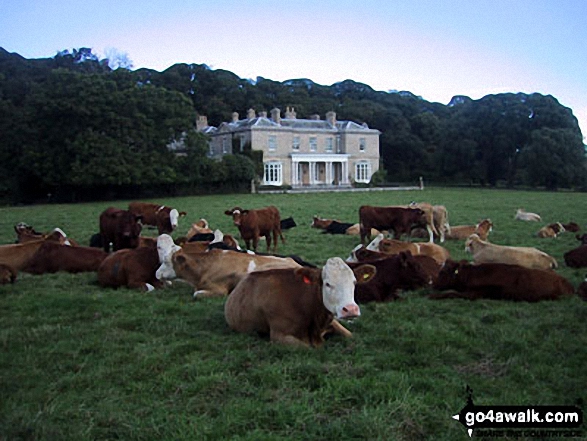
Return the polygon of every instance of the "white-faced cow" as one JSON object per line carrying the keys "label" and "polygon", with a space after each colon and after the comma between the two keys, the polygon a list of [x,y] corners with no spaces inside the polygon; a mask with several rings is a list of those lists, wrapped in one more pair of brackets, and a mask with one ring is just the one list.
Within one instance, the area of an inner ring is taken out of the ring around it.
{"label": "white-faced cow", "polygon": [[269,335],[271,341],[288,344],[304,346],[320,346],[324,340],[324,334],[332,330],[346,336],[353,335],[336,320],[352,318],[360,316],[360,308],[354,300],[355,284],[367,282],[375,275],[376,269],[370,265],[362,265],[352,270],[339,257],[329,258],[322,269],[313,268],[279,269],[249,273],[237,286],[225,302],[225,317],[228,324],[235,331],[245,333],[256,332]]}

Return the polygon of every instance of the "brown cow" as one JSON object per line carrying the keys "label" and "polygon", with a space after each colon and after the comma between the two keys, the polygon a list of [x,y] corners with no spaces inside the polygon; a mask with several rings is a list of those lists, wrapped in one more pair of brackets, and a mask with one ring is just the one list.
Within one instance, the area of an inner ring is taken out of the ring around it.
{"label": "brown cow", "polygon": [[522,266],[498,263],[472,264],[466,261],[455,262],[448,260],[440,272],[434,288],[438,290],[455,290],[456,292],[439,293],[430,295],[433,299],[456,298],[476,299],[483,298],[500,300],[523,301],[534,302],[542,300],[555,300],[563,296],[573,295],[575,291],[571,283],[563,277],[553,271],[527,268]]}
{"label": "brown cow", "polygon": [[364,244],[371,239],[371,229],[374,228],[380,231],[385,230],[393,231],[395,237],[399,239],[404,234],[409,235],[412,228],[416,226],[422,226],[427,227],[427,221],[426,214],[422,209],[418,208],[389,207],[367,206],[361,206],[359,209],[361,243]]}
{"label": "brown cow", "polygon": [[101,213],[99,222],[103,248],[105,252],[110,252],[110,243],[115,251],[126,248],[135,248],[139,246],[139,237],[142,227],[140,223],[142,217],[134,214],[129,211],[110,207]]}
{"label": "brown cow", "polygon": [[254,210],[247,210],[239,207],[235,207],[230,210],[225,211],[225,215],[232,216],[234,223],[238,228],[242,238],[245,242],[246,248],[249,249],[252,240],[253,250],[256,251],[259,239],[259,237],[265,237],[267,245],[267,251],[269,251],[271,246],[271,235],[273,235],[273,246],[274,252],[277,248],[278,234],[281,238],[283,244],[285,241],[281,231],[280,216],[279,210],[273,206],[263,208]]}
{"label": "brown cow", "polygon": [[78,246],[74,247],[50,241],[44,241],[42,244],[21,270],[25,272],[37,275],[62,271],[72,273],[97,271],[98,267],[108,254],[102,250],[90,247],[86,247]]}
{"label": "brown cow", "polygon": [[153,203],[139,202],[131,202],[129,205],[128,210],[136,216],[141,218],[144,225],[148,225],[156,227],[159,234],[165,233],[170,234],[177,228],[179,217],[185,216],[186,212],[178,212],[178,210],[167,206]]}
{"label": "brown cow", "polygon": [[17,272],[15,269],[8,265],[4,264],[0,264],[0,284],[3,284],[14,283],[17,277]]}
{"label": "brown cow", "polygon": [[367,249],[376,250],[389,255],[399,254],[400,252],[407,251],[411,252],[412,255],[423,255],[431,257],[439,264],[442,265],[450,256],[449,250],[439,245],[430,242],[418,243],[405,242],[393,239],[385,239],[382,235],[378,235],[367,247]]}
{"label": "brown cow", "polygon": [[225,303],[225,317],[228,324],[235,331],[245,333],[255,332],[269,334],[271,341],[300,346],[320,346],[324,340],[324,334],[333,328],[337,332],[348,337],[353,335],[336,320],[356,317],[360,315],[360,309],[354,299],[355,284],[367,282],[375,275],[375,267],[368,265],[362,265],[352,270],[339,258],[335,257],[328,260],[322,269],[315,268],[277,269],[250,273],[238,284]]}
{"label": "brown cow", "polygon": [[[270,256],[264,256],[236,251],[214,249],[209,251],[189,253],[184,249],[174,244],[170,236],[165,234],[158,237],[158,252],[161,265],[155,274],[159,280],[171,280],[177,278],[183,279],[195,288],[194,298],[198,297],[215,297],[228,295],[236,285],[247,273],[272,268],[296,268],[301,266],[292,259]],[[198,244],[194,242],[185,245]]]}
{"label": "brown cow", "polygon": [[587,245],[580,245],[580,246],[564,253],[563,257],[567,266],[573,268],[580,268],[587,267]]}
{"label": "brown cow", "polygon": [[576,232],[580,231],[580,227],[576,222],[572,222],[571,220],[571,222],[563,224],[562,224],[565,230],[565,231],[572,232]]}
{"label": "brown cow", "polygon": [[[430,284],[433,281],[429,275],[410,252],[402,252],[396,255],[388,256],[384,258],[367,262],[376,268],[376,274],[368,283],[360,284],[355,287],[355,300],[359,303],[365,303],[373,301],[384,302],[399,299],[398,290],[411,290],[421,288]],[[363,264],[346,262],[352,270]]]}
{"label": "brown cow", "polygon": [[446,239],[455,240],[465,240],[473,234],[477,234],[482,240],[487,241],[488,235],[492,231],[493,225],[490,219],[484,219],[476,225],[466,225],[452,226],[449,233],[446,235]]}
{"label": "brown cow", "polygon": [[60,242],[67,245],[78,246],[77,242],[70,239],[67,236],[60,228],[55,228],[51,233],[42,233],[35,231],[33,227],[23,222],[21,222],[14,226],[14,229],[17,235],[16,243],[24,243],[32,241],[47,239]]}
{"label": "brown cow", "polygon": [[97,275],[100,286],[116,288],[124,286],[149,291],[163,286],[162,282],[156,278],[156,272],[160,265],[158,253],[156,248],[146,247],[140,247],[135,249],[125,249],[117,251],[109,255],[102,263],[98,269]]}
{"label": "brown cow", "polygon": [[0,264],[4,264],[9,266],[16,270],[17,272],[22,270],[44,242],[52,242],[64,244],[67,242],[67,238],[63,234],[61,230],[56,229],[44,239],[40,240],[31,241],[24,243],[5,245],[0,246]]}
{"label": "brown cow", "polygon": [[563,227],[561,223],[558,222],[547,225],[543,227],[536,233],[539,238],[555,238],[561,233],[565,232],[565,228]]}

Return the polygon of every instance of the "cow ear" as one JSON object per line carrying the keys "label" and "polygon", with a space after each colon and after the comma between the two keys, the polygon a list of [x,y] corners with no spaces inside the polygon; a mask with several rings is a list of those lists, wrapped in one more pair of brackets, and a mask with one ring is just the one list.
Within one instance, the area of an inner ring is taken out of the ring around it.
{"label": "cow ear", "polygon": [[230,216],[232,216],[233,212],[232,210],[226,210],[224,214]]}
{"label": "cow ear", "polygon": [[176,256],[175,257],[175,262],[179,263],[180,264],[184,264],[186,261],[186,257],[182,255],[178,255]]}
{"label": "cow ear", "polygon": [[296,276],[302,279],[304,284],[320,284],[321,272],[311,268],[303,267],[295,270]]}
{"label": "cow ear", "polygon": [[179,213],[179,217],[182,217],[187,216],[187,213],[184,211],[180,212]]}
{"label": "cow ear", "polygon": [[249,212],[249,210],[247,209],[243,210],[240,212],[243,214],[248,214]]}
{"label": "cow ear", "polygon": [[376,270],[375,266],[369,264],[365,264],[355,268],[353,271],[357,280],[357,284],[365,283],[372,279],[376,275]]}

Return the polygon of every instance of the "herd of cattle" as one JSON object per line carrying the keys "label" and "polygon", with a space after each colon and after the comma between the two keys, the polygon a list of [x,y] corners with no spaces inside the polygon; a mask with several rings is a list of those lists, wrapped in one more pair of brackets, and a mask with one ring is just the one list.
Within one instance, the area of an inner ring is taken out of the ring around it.
{"label": "herd of cattle", "polygon": [[[109,207],[99,217],[100,232],[90,238],[90,246],[82,246],[67,237],[60,228],[48,233],[40,233],[24,223],[16,225],[17,243],[0,246],[0,283],[14,283],[19,272],[38,274],[59,272],[96,272],[99,285],[106,287],[125,287],[149,290],[163,287],[175,280],[185,281],[195,289],[194,298],[226,296],[225,317],[229,326],[236,331],[268,334],[272,341],[310,346],[319,346],[327,333],[334,332],[348,337],[352,334],[337,320],[360,316],[360,303],[396,300],[402,290],[427,289],[431,299],[460,298],[474,299],[483,298],[533,302],[577,294],[587,300],[587,280],[575,290],[571,283],[555,271],[558,265],[553,257],[535,248],[497,245],[488,241],[493,224],[488,218],[475,225],[449,226],[447,208],[426,203],[414,203],[404,206],[360,206],[358,224],[343,223],[337,220],[314,217],[311,227],[320,229],[326,234],[350,234],[360,236],[360,242],[347,259],[332,256],[321,269],[297,256],[277,256],[278,239],[285,243],[283,231],[296,225],[292,218],[282,220],[278,209],[273,206],[252,210],[235,207],[225,212],[233,221],[247,249],[242,250],[234,236],[211,229],[204,219],[192,224],[186,235],[174,240],[170,235],[178,227],[178,219],[186,214],[170,207],[134,201],[127,210]],[[565,265],[575,268],[587,267],[587,234],[577,235],[580,245],[564,254]],[[472,257],[472,262],[451,260],[449,251],[433,239],[442,243],[447,240],[461,240]],[[538,237],[555,237],[563,231],[579,232],[579,224],[549,224],[537,232]],[[524,221],[541,221],[539,215],[519,210],[514,218]],[[143,224],[157,228],[158,238],[141,236]],[[256,253],[260,239],[265,239],[268,254]],[[425,237],[428,241],[410,241],[414,237]]]}

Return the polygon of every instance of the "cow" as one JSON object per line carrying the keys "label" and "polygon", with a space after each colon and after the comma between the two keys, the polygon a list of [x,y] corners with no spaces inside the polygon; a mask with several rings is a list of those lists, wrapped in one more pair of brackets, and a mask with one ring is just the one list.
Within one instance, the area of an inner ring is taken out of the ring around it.
{"label": "cow", "polygon": [[565,229],[561,223],[557,222],[558,223],[553,223],[545,226],[540,229],[537,233],[537,237],[542,238],[555,238],[561,233],[565,232]]}
{"label": "cow", "polygon": [[139,202],[131,202],[128,207],[128,211],[141,218],[143,224],[156,227],[159,235],[165,233],[170,234],[177,228],[178,224],[179,218],[186,215],[186,212],[178,212],[178,210],[167,206],[153,203]]}
{"label": "cow", "polygon": [[568,223],[562,224],[565,230],[565,231],[572,232],[576,232],[580,231],[580,226],[575,222],[570,222]]}
{"label": "cow", "polygon": [[554,269],[558,266],[556,260],[551,256],[533,247],[518,247],[497,245],[481,240],[478,235],[474,234],[467,239],[465,246],[465,251],[471,253],[475,264],[488,263],[499,263],[514,264],[534,269]]}
{"label": "cow", "polygon": [[[376,267],[376,273],[368,283],[360,284],[355,287],[355,299],[357,303],[365,303],[374,301],[379,302],[385,302],[399,299],[398,290],[411,290],[421,288],[429,285],[432,281],[430,276],[409,251],[366,262]],[[363,264],[346,262],[352,270]]]}
{"label": "cow", "polygon": [[17,276],[17,272],[15,269],[8,265],[4,264],[0,264],[0,285],[4,284],[13,283],[16,281]]}
{"label": "cow", "polygon": [[22,270],[44,242],[54,242],[64,244],[67,242],[67,238],[60,229],[56,229],[44,239],[40,240],[31,241],[24,243],[4,245],[0,245],[0,264],[8,265],[18,272]]}
{"label": "cow", "polygon": [[564,253],[563,256],[566,266],[573,268],[580,268],[587,267],[587,244],[583,244],[578,247]]}
{"label": "cow", "polygon": [[297,268],[302,267],[292,259],[272,256],[265,256],[229,250],[211,250],[203,252],[187,253],[186,250],[174,244],[170,236],[164,234],[158,237],[158,252],[161,265],[155,274],[159,280],[171,280],[177,278],[182,279],[195,288],[194,298],[227,296],[247,273],[272,268]]}
{"label": "cow", "polygon": [[533,269],[511,264],[497,263],[472,264],[466,261],[457,262],[449,260],[440,272],[433,288],[440,291],[449,290],[455,291],[442,293],[433,293],[428,297],[435,299],[455,298],[476,299],[484,298],[488,299],[533,302],[544,300],[555,300],[565,296],[572,296],[575,291],[573,285],[566,279],[553,271],[538,269]]}
{"label": "cow", "polygon": [[290,216],[290,217],[283,219],[281,219],[280,224],[281,230],[285,230],[293,228],[297,226],[297,224],[293,218],[293,217]]}
{"label": "cow", "polygon": [[257,251],[258,242],[260,237],[265,237],[267,245],[267,252],[271,247],[271,236],[273,236],[273,251],[277,249],[278,236],[281,237],[282,243],[286,243],[281,231],[280,216],[279,210],[273,206],[263,208],[252,210],[244,209],[237,207],[225,211],[225,215],[232,217],[234,223],[238,228],[247,249],[251,249],[251,241],[253,250]]}
{"label": "cow", "polygon": [[50,241],[44,241],[37,250],[31,257],[21,270],[28,273],[38,275],[48,273],[53,273],[62,271],[71,273],[88,272],[95,272],[108,254],[104,251],[96,248],[79,246],[70,246]]}
{"label": "cow", "polygon": [[492,231],[493,227],[493,222],[489,219],[484,219],[475,225],[464,225],[452,226],[449,233],[445,236],[447,240],[466,240],[469,236],[473,234],[477,234],[482,240],[487,241],[488,235]]}
{"label": "cow", "polygon": [[[52,232],[48,233],[42,233],[35,231],[33,227],[23,222],[21,222],[14,226],[14,229],[17,235],[16,243],[24,243],[32,241],[47,239],[54,240],[61,242],[67,245],[72,245],[77,246],[76,242],[68,238],[61,228],[55,228]],[[55,235],[55,231],[57,234]]]}
{"label": "cow", "polygon": [[[448,213],[445,206],[441,205],[420,204],[413,202],[408,206],[412,208],[416,207],[424,209],[425,211],[432,209],[432,218],[434,229],[438,234],[433,235],[435,238],[439,238],[441,243],[445,241],[446,236],[450,231],[451,228],[448,221]],[[421,228],[417,228],[411,231],[411,237],[426,238],[430,239],[428,229]]]}
{"label": "cow", "polygon": [[420,243],[405,242],[393,239],[387,239],[382,235],[378,235],[367,247],[368,250],[375,250],[390,255],[399,254],[400,252],[407,251],[414,255],[424,255],[433,258],[438,264],[442,265],[450,256],[449,250],[439,245],[430,242]]}
{"label": "cow", "polygon": [[[370,206],[364,205],[359,208],[359,212],[361,243],[364,244],[371,239],[371,229],[374,228],[380,231],[385,230],[393,231],[395,237],[399,239],[404,234],[409,234],[413,226],[428,226],[426,214],[421,208],[387,207]],[[430,231],[431,238],[433,233]]]}
{"label": "cow", "polygon": [[151,291],[164,285],[161,281],[156,278],[156,272],[160,265],[158,252],[156,248],[146,247],[141,247],[133,249],[123,249],[110,254],[102,262],[97,271],[98,283],[103,287],[110,287],[112,288],[125,287],[147,291]]}
{"label": "cow", "polygon": [[[321,218],[316,215],[313,218],[311,225],[312,228],[322,229],[326,229],[333,221],[335,221],[334,219],[327,219]],[[337,222],[341,222],[337,220],[336,221]]]}
{"label": "cow", "polygon": [[582,235],[575,235],[576,239],[583,245],[587,245],[587,233]]}
{"label": "cow", "polygon": [[[360,235],[360,224],[358,223],[352,224],[354,223],[341,222],[337,220],[329,219],[324,219],[314,216],[313,221],[311,225],[312,228],[317,228],[322,229],[324,234],[335,234],[356,235]],[[371,235],[376,235],[380,234],[379,230],[371,229]]]}
{"label": "cow", "polygon": [[112,207],[109,207],[101,213],[99,221],[100,231],[102,238],[102,244],[104,251],[109,252],[111,243],[113,247],[113,251],[117,251],[126,248],[137,248],[139,245],[139,236],[142,229],[141,223],[142,219],[141,215],[136,215],[127,210],[123,210]]}
{"label": "cow", "polygon": [[520,208],[519,209],[518,208],[514,217],[515,220],[528,221],[541,221],[541,216],[535,213],[527,212],[524,209]]}
{"label": "cow", "polygon": [[214,232],[210,229],[208,221],[202,218],[197,222],[192,224],[186,235],[186,241],[188,241],[194,236],[200,234],[209,234]]}
{"label": "cow", "polygon": [[362,265],[352,270],[338,257],[328,258],[323,268],[299,268],[277,269],[250,273],[237,285],[225,303],[225,319],[230,328],[237,332],[269,334],[271,342],[307,347],[320,347],[324,341],[324,334],[333,329],[342,335],[350,337],[351,333],[339,323],[337,319],[348,319],[360,316],[360,308],[354,300],[355,285],[367,282],[377,273],[372,265]]}
{"label": "cow", "polygon": [[434,237],[441,237],[441,241],[443,241],[444,235],[448,221],[446,209],[444,206],[437,206],[437,222],[443,229],[442,235],[436,227],[436,223],[434,217],[434,207],[432,204],[424,202],[417,203],[419,202],[412,201],[408,206],[408,208],[419,208],[425,212],[426,220],[426,224],[422,226],[414,226],[414,228],[423,228],[428,232],[429,242],[433,242]]}

